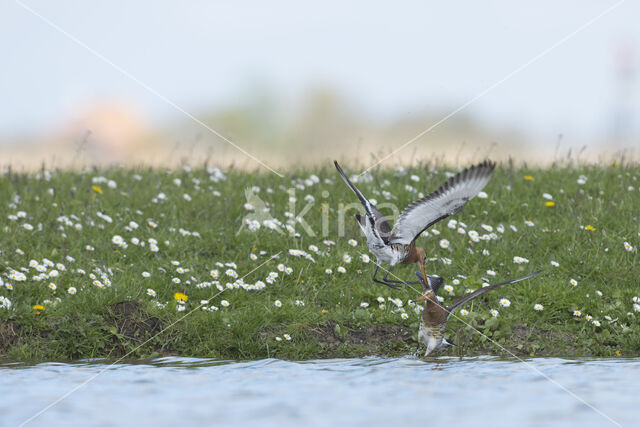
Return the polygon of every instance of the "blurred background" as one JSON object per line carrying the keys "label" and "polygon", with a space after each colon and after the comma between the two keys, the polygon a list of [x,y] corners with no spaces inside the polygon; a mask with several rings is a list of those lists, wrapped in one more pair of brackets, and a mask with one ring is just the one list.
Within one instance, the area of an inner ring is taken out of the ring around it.
{"label": "blurred background", "polygon": [[621,155],[637,160],[640,143],[640,87],[638,80],[640,45],[640,3],[631,1],[541,1],[525,4],[506,0],[433,2],[413,1],[390,3],[324,1],[314,5],[293,1],[247,2],[173,1],[85,1],[3,0],[0,4],[0,156],[3,165],[33,170],[44,162],[50,167],[80,167],[87,164],[163,165],[207,164],[255,169],[262,166],[224,140],[220,135],[277,169],[302,164],[315,165],[336,157],[365,167],[393,153],[387,164],[407,163],[419,158],[436,158],[463,164],[486,156],[545,164],[568,156],[586,161],[607,161]]}

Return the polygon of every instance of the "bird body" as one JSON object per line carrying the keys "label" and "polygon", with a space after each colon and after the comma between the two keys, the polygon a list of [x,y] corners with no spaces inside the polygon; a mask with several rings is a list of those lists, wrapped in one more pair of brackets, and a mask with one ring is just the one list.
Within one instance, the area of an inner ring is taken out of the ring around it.
{"label": "bird body", "polygon": [[453,345],[444,338],[447,322],[452,313],[466,303],[476,298],[489,291],[505,285],[528,279],[540,273],[540,271],[538,271],[516,279],[513,279],[481,288],[458,299],[451,306],[442,306],[437,300],[436,296],[438,290],[443,282],[441,279],[436,282],[432,276],[427,276],[426,282],[421,272],[415,272],[423,287],[423,295],[416,301],[425,300],[424,310],[422,312],[421,321],[418,334],[419,341],[425,345],[426,349],[425,356],[436,350],[441,350]]}
{"label": "bird body", "polygon": [[[349,179],[336,161],[334,161],[335,167],[345,183],[356,195],[365,209],[365,215],[356,214],[356,218],[366,238],[369,250],[376,258],[376,269],[373,276],[373,281],[392,287],[398,287],[395,283],[410,283],[387,279],[388,271],[398,264],[418,264],[422,272],[426,277],[425,266],[426,254],[423,248],[416,247],[415,241],[422,232],[439,221],[460,211],[465,204],[479,193],[489,181],[495,167],[495,163],[486,161],[466,169],[451,178],[435,191],[407,206],[402,212],[393,228],[389,224],[384,216],[376,208]],[[379,266],[385,262],[391,266],[382,280],[378,280],[376,276]]]}

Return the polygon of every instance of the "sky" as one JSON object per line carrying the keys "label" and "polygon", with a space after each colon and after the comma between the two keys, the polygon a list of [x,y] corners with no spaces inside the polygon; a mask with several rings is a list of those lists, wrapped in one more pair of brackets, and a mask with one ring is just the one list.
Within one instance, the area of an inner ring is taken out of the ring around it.
{"label": "sky", "polygon": [[380,120],[408,118],[426,111],[441,111],[443,116],[459,108],[488,126],[509,127],[542,141],[555,141],[560,134],[587,142],[610,135],[616,114],[624,114],[627,131],[637,136],[640,129],[635,118],[640,112],[640,86],[637,80],[640,50],[639,1],[542,1],[526,3],[506,1],[410,1],[389,3],[324,1],[311,5],[303,2],[121,1],[97,2],[78,1],[0,0],[0,135],[42,135],[69,119],[80,108],[115,99],[132,106],[149,122],[157,125],[237,104],[258,88],[268,88],[285,105],[293,105],[313,87],[330,87],[340,94],[358,114]]}

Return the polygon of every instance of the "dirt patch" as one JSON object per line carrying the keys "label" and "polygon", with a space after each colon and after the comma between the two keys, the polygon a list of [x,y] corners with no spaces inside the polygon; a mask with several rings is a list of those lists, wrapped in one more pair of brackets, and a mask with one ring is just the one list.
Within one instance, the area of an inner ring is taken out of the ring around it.
{"label": "dirt patch", "polygon": [[[111,352],[111,356],[121,356],[127,354],[127,352],[142,344],[148,339],[152,337],[162,329],[162,322],[159,318],[147,315],[143,310],[140,303],[133,301],[122,301],[107,307],[107,320],[115,329],[114,343]],[[163,347],[152,340],[145,346],[151,346],[152,351],[159,351]]]}
{"label": "dirt patch", "polygon": [[352,350],[358,353],[373,354],[388,354],[395,351],[406,352],[407,348],[416,344],[416,340],[413,331],[409,328],[396,325],[376,325],[358,326],[347,323],[342,325],[334,321],[329,321],[324,324],[309,327],[308,332],[311,336],[323,349],[318,357],[336,357]]}
{"label": "dirt patch", "polygon": [[6,354],[7,350],[12,347],[18,344],[19,338],[20,325],[16,323],[6,321],[8,322],[0,322],[0,355]]}

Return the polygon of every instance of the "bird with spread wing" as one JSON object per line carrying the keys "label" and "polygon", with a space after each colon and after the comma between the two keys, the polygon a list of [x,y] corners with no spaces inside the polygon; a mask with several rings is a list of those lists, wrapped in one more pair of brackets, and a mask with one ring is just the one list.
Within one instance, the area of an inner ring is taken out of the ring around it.
{"label": "bird with spread wing", "polygon": [[[373,281],[397,289],[399,284],[416,283],[388,279],[389,272],[396,264],[417,264],[426,278],[425,266],[426,256],[424,249],[416,246],[416,239],[425,230],[439,221],[460,211],[467,202],[478,194],[489,181],[495,168],[495,163],[487,160],[481,163],[468,168],[454,176],[432,193],[408,205],[402,212],[393,229],[382,214],[359,190],[347,177],[338,163],[334,161],[335,166],[342,179],[356,195],[364,207],[365,215],[356,214],[356,218],[365,235],[370,252],[377,258]],[[377,278],[377,272],[382,262],[391,265],[381,280]]]}
{"label": "bird with spread wing", "polygon": [[439,289],[443,283],[443,279],[438,277],[430,276],[425,280],[425,276],[420,272],[415,272],[423,287],[423,294],[416,301],[426,300],[422,316],[418,334],[419,342],[422,342],[426,348],[425,356],[435,350],[444,349],[454,344],[447,341],[444,337],[447,322],[452,313],[466,303],[496,288],[528,279],[535,276],[542,271],[536,271],[525,276],[480,288],[458,299],[448,306],[443,306],[438,302],[436,297]]}

